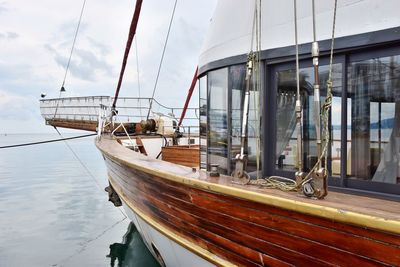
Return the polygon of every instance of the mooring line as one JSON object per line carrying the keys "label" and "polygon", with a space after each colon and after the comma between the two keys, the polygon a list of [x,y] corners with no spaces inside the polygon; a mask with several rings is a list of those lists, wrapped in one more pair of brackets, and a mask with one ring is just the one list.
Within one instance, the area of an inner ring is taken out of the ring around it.
{"label": "mooring line", "polygon": [[91,242],[95,241],[104,235],[109,231],[111,230],[119,224],[123,222],[127,217],[124,218],[116,222],[104,230],[99,234],[95,237],[87,240],[79,246],[81,246],[81,248],[73,254],[65,258],[58,263],[51,265],[54,266],[62,266],[62,264],[70,260],[74,257],[85,251],[87,247]]}
{"label": "mooring line", "polygon": [[[60,136],[63,138],[59,140],[64,140],[65,143],[67,147],[68,147],[75,157],[80,164],[85,170],[89,176],[97,186],[100,191],[103,192],[105,191],[102,188],[102,187],[98,181],[88,168],[83,162],[72,148],[65,139],[55,126],[54,127],[54,128]],[[119,208],[117,207],[119,211],[124,218],[124,219],[127,218],[126,214]]]}
{"label": "mooring line", "polygon": [[26,143],[3,146],[0,146],[0,149],[11,148],[27,146],[42,144],[69,140],[81,138],[88,137],[96,135],[97,134],[89,134],[85,135],[71,137],[58,139],[54,139],[42,141],[36,142]]}

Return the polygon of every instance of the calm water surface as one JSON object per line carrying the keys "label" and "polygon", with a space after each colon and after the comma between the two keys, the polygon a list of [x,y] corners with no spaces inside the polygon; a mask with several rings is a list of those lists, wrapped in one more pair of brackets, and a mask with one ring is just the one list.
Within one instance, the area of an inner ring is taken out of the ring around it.
{"label": "calm water surface", "polygon": [[[154,259],[143,243],[135,228],[125,216],[123,212],[111,204],[104,189],[107,185],[106,172],[102,157],[94,145],[94,137],[72,140],[67,142],[89,170],[90,174],[80,163],[64,142],[60,142],[19,148],[0,149],[0,266],[114,266],[158,266]],[[58,135],[0,135],[0,146],[5,145],[45,140],[58,138]],[[122,265],[118,265],[118,261],[122,261]]]}

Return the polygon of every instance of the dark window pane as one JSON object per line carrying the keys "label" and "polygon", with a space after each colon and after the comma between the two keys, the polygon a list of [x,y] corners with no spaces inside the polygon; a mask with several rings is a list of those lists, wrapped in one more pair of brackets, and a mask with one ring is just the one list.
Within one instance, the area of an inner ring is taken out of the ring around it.
{"label": "dark window pane", "polygon": [[[242,124],[243,108],[243,104],[246,87],[246,65],[241,65],[230,66],[231,92],[231,101],[232,105],[231,120],[232,129],[231,134],[231,159],[234,159],[237,154],[240,153]],[[245,152],[248,156],[247,172],[249,172],[257,170],[257,164],[256,160],[257,156],[257,150],[258,150],[257,146],[261,146],[261,144],[257,144],[258,140],[260,125],[258,116],[261,109],[260,105],[261,101],[259,92],[255,92],[251,82],[250,91],[248,123],[248,133],[247,149]],[[236,161],[232,160],[232,170]]]}
{"label": "dark window pane", "polygon": [[[296,71],[293,69],[277,72],[277,97],[276,124],[277,128],[276,133],[276,168],[294,171],[298,169],[297,140],[296,118],[295,113],[296,91]],[[313,167],[317,159],[316,133],[315,124],[316,119],[321,117],[316,115],[314,105],[314,91],[313,86],[314,80],[313,67],[300,69],[300,87],[303,111],[303,153],[302,158],[306,172]],[[329,157],[333,176],[334,175],[340,176],[341,122],[341,102],[342,80],[342,64],[333,64],[333,92],[332,111],[330,115],[331,142],[332,146],[330,151],[334,152]],[[326,84],[329,72],[329,66],[319,66],[321,99],[320,100],[322,105],[326,95]]]}
{"label": "dark window pane", "polygon": [[203,76],[199,81],[199,91],[200,100],[199,98],[200,116],[200,166],[203,170],[207,168],[207,76]]}
{"label": "dark window pane", "polygon": [[208,141],[208,165],[213,164],[218,164],[221,172],[226,173],[228,169],[228,125],[227,121],[228,107],[228,77],[227,68],[214,71],[208,72],[208,100],[209,104],[208,111]]}
{"label": "dark window pane", "polygon": [[400,183],[399,175],[400,139],[400,56],[392,56],[388,57],[377,58],[351,63],[348,70],[349,79],[348,100],[351,104],[348,108],[350,138],[349,147],[348,165],[349,165],[348,175],[353,176],[359,179],[396,184]]}

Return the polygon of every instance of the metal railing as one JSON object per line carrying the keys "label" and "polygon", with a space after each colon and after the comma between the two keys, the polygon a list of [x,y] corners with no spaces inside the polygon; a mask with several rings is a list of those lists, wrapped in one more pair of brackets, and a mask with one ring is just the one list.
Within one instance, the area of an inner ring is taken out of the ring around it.
{"label": "metal railing", "polygon": [[[113,97],[107,96],[90,96],[88,97],[74,97],[50,99],[46,99],[40,100],[40,107],[41,113],[46,121],[59,120],[98,122],[101,109],[110,116],[111,114],[111,105],[114,99]],[[125,123],[128,122],[139,122],[144,119],[145,120],[150,107],[151,98],[121,97],[118,100],[116,109],[119,122]],[[167,116],[178,121],[183,109],[184,108],[168,107],[159,103],[157,100],[153,99],[153,103],[149,114]],[[199,112],[199,108],[188,108],[182,125],[185,126],[198,127]]]}

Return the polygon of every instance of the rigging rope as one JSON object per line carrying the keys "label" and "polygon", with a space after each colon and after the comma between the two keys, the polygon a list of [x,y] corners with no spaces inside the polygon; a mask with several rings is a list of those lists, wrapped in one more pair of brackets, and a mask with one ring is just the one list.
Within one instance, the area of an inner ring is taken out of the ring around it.
{"label": "rigging rope", "polygon": [[309,172],[304,179],[304,184],[311,180],[311,174],[315,171],[322,161],[324,159],[325,166],[327,166],[327,153],[330,140],[329,123],[329,115],[332,103],[332,90],[333,84],[332,80],[333,60],[334,44],[335,34],[336,20],[337,4],[337,0],[334,0],[334,8],[333,21],[331,41],[330,57],[329,70],[329,74],[327,84],[327,95],[324,102],[322,109],[321,115],[323,124],[323,132],[322,134],[324,138],[324,145],[320,155],[318,157],[317,161],[313,167]]}
{"label": "rigging rope", "polygon": [[42,141],[36,142],[27,143],[10,145],[4,146],[0,146],[0,149],[12,148],[19,147],[35,145],[42,144],[50,143],[55,142],[63,141],[75,139],[87,137],[97,135],[95,134],[87,134],[85,135],[77,136],[65,138],[59,139],[54,139]]}
{"label": "rigging rope", "polygon": [[136,62],[137,74],[138,92],[138,102],[140,115],[140,119],[142,119],[142,111],[140,97],[141,99],[141,94],[140,79],[139,66],[138,51],[137,40],[137,36],[136,34],[135,42],[135,46]]}
{"label": "rigging rope", "polygon": [[[64,141],[66,145],[78,161],[85,170],[87,173],[93,180],[101,191],[102,191],[101,185],[99,183],[94,176],[86,166],[81,160],[72,148],[68,143],[66,140],[62,140]],[[54,128],[62,139],[65,139],[62,135],[57,128],[58,127],[53,126]]]}
{"label": "rigging rope", "polygon": [[257,91],[259,95],[256,98],[255,104],[258,108],[256,112],[255,113],[257,126],[256,127],[256,144],[257,150],[256,148],[257,158],[257,176],[258,178],[260,172],[261,166],[261,138],[260,134],[261,120],[260,114],[261,108],[262,108],[259,100],[262,93],[261,90],[262,90],[261,69],[261,58],[260,60],[262,47],[261,41],[262,35],[262,2],[263,1],[259,0],[259,4],[258,33],[258,40],[257,44],[258,46],[257,50],[258,72],[256,72],[257,78]]}
{"label": "rigging rope", "polygon": [[294,0],[294,15],[295,37],[296,59],[296,86],[297,90],[296,94],[297,96],[295,110],[296,108],[296,117],[297,123],[296,124],[297,132],[297,145],[298,163],[299,174],[303,171],[302,148],[302,110],[300,94],[299,73],[299,56],[298,41],[297,18],[297,5],[296,0]]}
{"label": "rigging rope", "polygon": [[79,19],[78,23],[74,37],[73,43],[71,49],[68,61],[66,68],[64,77],[61,89],[64,87],[66,79],[70,64],[74,49],[77,37],[81,23],[85,6],[86,4],[86,0],[84,0],[83,3]]}
{"label": "rigging rope", "polygon": [[[103,192],[102,186],[100,184],[89,169],[83,162],[72,148],[68,143],[67,140],[69,139],[64,138],[61,133],[57,128],[58,127],[53,126],[56,131],[63,140],[66,145],[83,168],[87,173],[89,176],[97,186],[99,190]],[[125,219],[127,217],[122,210],[118,208],[118,209]],[[94,135],[96,134],[91,134]]]}
{"label": "rigging rope", "polygon": [[125,51],[122,64],[120,73],[118,83],[115,94],[114,100],[112,106],[112,110],[114,110],[115,112],[116,103],[118,99],[119,93],[121,86],[125,70],[126,65],[133,39],[135,35],[139,18],[142,4],[142,0],[137,0],[136,3],[134,14],[131,23],[128,38],[126,45]]}
{"label": "rigging rope", "polygon": [[[327,96],[322,107],[322,114],[323,130],[322,134],[324,138],[324,145],[321,153],[319,156],[317,161],[313,167],[304,178],[301,183],[297,183],[293,180],[285,177],[277,176],[272,176],[260,179],[254,180],[249,180],[247,184],[279,189],[283,191],[296,191],[304,185],[312,180],[311,174],[316,170],[323,158],[325,162],[325,166],[327,166],[327,152],[330,140],[329,123],[329,113],[331,108],[332,100],[332,90],[333,84],[332,80],[333,66],[334,40],[335,40],[336,16],[337,10],[337,0],[334,0],[334,7],[333,20],[331,40],[330,57],[329,70],[329,74],[327,84]],[[298,56],[298,53],[295,54]]]}
{"label": "rigging rope", "polygon": [[[64,76],[61,88],[60,87],[59,97],[57,98],[60,98],[62,93],[65,92],[65,88],[64,87],[67,75],[69,70],[70,64],[74,50],[77,37],[80,27],[84,11],[86,3],[86,0],[84,0],[83,3],[80,14],[77,26],[74,37],[71,49]],[[58,110],[59,104],[59,100],[57,100],[57,103],[54,115],[53,119],[54,117],[55,119]]]}
{"label": "rigging rope", "polygon": [[150,112],[152,107],[154,97],[157,86],[160,73],[164,57],[168,41],[172,24],[174,18],[177,2],[177,0],[175,0],[175,1],[168,29],[165,42],[164,45],[162,55],[160,61],[156,78],[152,94],[150,101],[148,112],[146,119],[149,119]]}
{"label": "rigging rope", "polygon": [[261,5],[261,0],[255,1],[256,31],[256,36],[255,69],[255,80],[253,84],[255,84],[255,91],[253,95],[254,106],[255,110],[254,114],[255,128],[256,150],[256,167],[257,179],[259,179],[260,171],[261,146],[260,133],[260,111],[261,107],[260,104],[259,99],[261,92],[261,74],[260,76],[261,68],[261,62],[260,58],[261,48]]}

